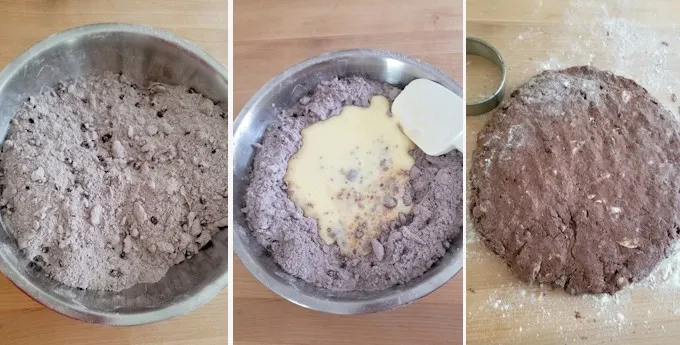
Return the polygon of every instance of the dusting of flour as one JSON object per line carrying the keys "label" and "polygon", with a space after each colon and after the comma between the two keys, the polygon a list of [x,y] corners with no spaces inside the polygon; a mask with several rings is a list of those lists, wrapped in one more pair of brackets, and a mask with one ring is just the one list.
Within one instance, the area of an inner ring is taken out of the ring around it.
{"label": "dusting of flour", "polygon": [[[577,38],[564,43],[555,43],[561,45],[545,52],[545,56],[532,56],[532,64],[520,73],[527,79],[544,70],[565,68],[577,65],[591,65],[634,80],[646,89],[678,117],[680,112],[678,100],[680,80],[680,54],[677,53],[680,48],[680,35],[665,34],[656,30],[649,25],[629,18],[630,13],[635,11],[632,0],[603,1],[581,0],[572,0],[563,13],[562,21],[557,31],[548,32],[540,27],[531,27],[519,34],[510,45],[512,51],[551,41],[565,33]],[[672,29],[676,28],[677,24],[672,24]]]}

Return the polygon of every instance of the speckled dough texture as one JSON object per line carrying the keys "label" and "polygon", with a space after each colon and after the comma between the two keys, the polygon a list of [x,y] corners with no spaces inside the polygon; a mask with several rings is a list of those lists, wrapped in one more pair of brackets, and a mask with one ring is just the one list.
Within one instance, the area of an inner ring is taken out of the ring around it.
{"label": "speckled dough texture", "polygon": [[543,72],[515,91],[494,114],[479,135],[471,169],[470,213],[476,229],[487,246],[502,258],[517,276],[527,283],[547,283],[562,287],[570,294],[597,293],[614,293],[632,282],[643,279],[665,255],[670,245],[680,232],[680,175],[677,170],[680,159],[680,129],[675,119],[644,89],[631,80],[589,67],[575,67],[563,70]]}
{"label": "speckled dough texture", "polygon": [[162,279],[169,267],[192,257],[218,230],[227,226],[227,120],[223,109],[191,88],[154,83],[145,89],[128,81],[125,76],[108,73],[61,83],[54,89],[28,99],[12,120],[0,154],[2,173],[2,198],[0,202],[4,223],[15,237],[19,247],[31,261],[29,265],[70,286],[87,289],[120,291],[139,283],[152,283]]}
{"label": "speckled dough texture", "polygon": [[254,236],[271,254],[277,263],[290,274],[321,287],[333,290],[381,290],[400,283],[404,283],[423,274],[444,255],[451,242],[462,231],[462,196],[463,180],[462,155],[457,152],[438,157],[429,157],[417,149],[412,152],[416,162],[410,173],[411,180],[404,198],[405,203],[413,205],[411,214],[403,214],[392,223],[383,225],[380,237],[372,242],[373,253],[351,260],[341,254],[337,245],[327,245],[319,238],[316,219],[305,217],[301,210],[289,198],[283,180],[289,159],[302,146],[300,130],[314,123],[339,114],[344,105],[368,106],[370,98],[375,95],[382,95],[393,101],[400,91],[392,86],[356,77],[324,81],[309,95],[302,98],[296,106],[280,113],[267,129],[255,155],[243,211]]}

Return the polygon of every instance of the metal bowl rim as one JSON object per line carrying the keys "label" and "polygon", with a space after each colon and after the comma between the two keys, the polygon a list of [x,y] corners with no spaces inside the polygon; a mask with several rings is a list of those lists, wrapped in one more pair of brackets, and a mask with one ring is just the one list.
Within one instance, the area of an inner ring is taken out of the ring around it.
{"label": "metal bowl rim", "polygon": [[[181,301],[150,311],[144,311],[121,314],[114,312],[94,311],[86,308],[82,305],[70,301],[66,303],[54,297],[49,293],[32,283],[14,267],[7,265],[4,252],[0,251],[0,271],[18,288],[30,297],[45,306],[66,316],[90,323],[119,326],[140,325],[164,320],[187,313],[194,310],[216,297],[228,284],[228,270],[224,271],[208,284],[192,296]],[[94,34],[127,33],[147,36],[172,43],[196,56],[219,73],[227,83],[228,79],[227,69],[194,43],[163,30],[148,26],[123,23],[100,23],[74,27],[51,35],[34,45],[10,62],[0,73],[0,91],[2,91],[15,73],[37,56],[57,45],[69,40],[85,37]]]}
{"label": "metal bowl rim", "polygon": [[[282,284],[270,278],[267,272],[260,267],[251,256],[248,250],[243,244],[237,231],[242,231],[249,237],[248,230],[234,224],[238,229],[234,229],[233,236],[233,250],[249,271],[265,286],[283,298],[302,307],[318,311],[342,315],[381,312],[412,303],[430,294],[442,286],[460,272],[463,266],[463,256],[459,253],[455,254],[451,262],[439,272],[418,285],[397,293],[368,300],[335,301],[320,297],[309,295],[288,284]],[[421,68],[433,73],[441,78],[447,88],[462,96],[462,88],[449,76],[439,69],[418,59],[413,58],[404,54],[375,49],[351,49],[326,53],[302,61],[290,67],[270,80],[253,95],[239,113],[233,124],[232,149],[235,145],[235,141],[242,121],[260,99],[269,92],[291,76],[312,66],[347,57],[365,56],[381,59],[392,59]],[[368,303],[379,307],[369,310],[364,307]],[[462,241],[464,228],[454,241]],[[236,205],[232,205],[232,212],[241,212],[236,209]],[[460,250],[464,250],[464,243]]]}

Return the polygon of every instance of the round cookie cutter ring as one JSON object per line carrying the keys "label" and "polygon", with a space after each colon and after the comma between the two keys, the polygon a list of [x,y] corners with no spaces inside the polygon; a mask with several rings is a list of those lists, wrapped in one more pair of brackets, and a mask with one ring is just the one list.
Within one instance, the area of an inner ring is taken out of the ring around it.
{"label": "round cookie cutter ring", "polygon": [[466,37],[466,54],[470,54],[480,56],[493,62],[501,71],[501,80],[497,89],[488,97],[478,101],[466,101],[466,116],[474,116],[486,113],[497,107],[503,99],[505,91],[506,69],[505,64],[500,53],[492,45],[485,41],[474,37]]}

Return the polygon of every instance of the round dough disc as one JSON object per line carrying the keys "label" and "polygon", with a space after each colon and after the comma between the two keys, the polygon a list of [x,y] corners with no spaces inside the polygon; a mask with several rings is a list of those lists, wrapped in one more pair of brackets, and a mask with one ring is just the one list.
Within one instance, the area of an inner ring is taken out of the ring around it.
{"label": "round dough disc", "polygon": [[564,70],[543,72],[515,91],[494,115],[479,135],[471,169],[470,211],[476,229],[487,246],[502,258],[517,276],[528,283],[547,283],[562,287],[571,294],[615,292],[634,281],[644,278],[665,255],[671,243],[680,234],[680,179],[678,171],[680,160],[680,132],[676,119],[643,88],[631,80],[589,67],[574,67]]}

